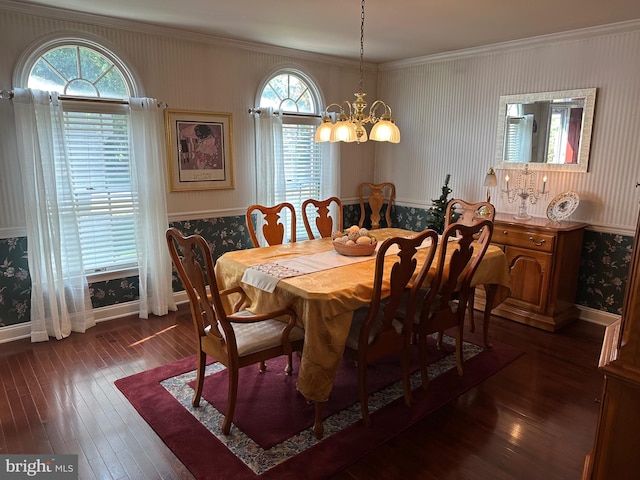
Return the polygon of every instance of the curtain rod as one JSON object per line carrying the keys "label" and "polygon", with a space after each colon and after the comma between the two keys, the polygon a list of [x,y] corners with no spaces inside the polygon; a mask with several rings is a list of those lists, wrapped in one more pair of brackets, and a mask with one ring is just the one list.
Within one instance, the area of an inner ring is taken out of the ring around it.
{"label": "curtain rod", "polygon": [[[61,100],[71,100],[87,102],[106,103],[125,105],[129,105],[129,101],[125,100],[114,99],[110,99],[95,97],[79,97],[64,95],[60,95],[57,97]],[[7,90],[0,90],[0,99],[5,100],[9,100],[14,98],[14,92]],[[168,108],[168,104],[165,102],[158,102],[157,106],[161,108]]]}
{"label": "curtain rod", "polygon": [[[318,114],[309,114],[293,112],[282,112],[284,115],[291,116],[309,117],[312,118],[319,118],[322,116]],[[261,114],[262,110],[258,108],[259,109],[253,108],[251,108],[247,110],[249,114]],[[274,115],[280,115],[281,112],[277,111],[273,111]]]}

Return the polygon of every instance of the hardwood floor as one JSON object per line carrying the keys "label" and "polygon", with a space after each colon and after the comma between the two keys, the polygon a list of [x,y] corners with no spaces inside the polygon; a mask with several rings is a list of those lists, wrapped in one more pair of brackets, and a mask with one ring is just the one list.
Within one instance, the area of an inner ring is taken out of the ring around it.
{"label": "hardwood floor", "polygon": [[[583,322],[576,322],[553,334],[494,317],[490,329],[491,338],[521,348],[526,354],[480,385],[377,449],[334,477],[339,480],[454,479],[579,479],[585,456],[592,447],[602,386],[602,376],[597,367],[604,328]],[[189,479],[193,477],[113,385],[116,379],[179,359],[192,353],[192,330],[188,309],[184,305],[177,314],[143,320],[132,318],[103,322],[84,334],[73,334],[66,340],[32,344],[25,340],[0,345],[0,453],[73,453],[79,455],[80,479]]]}

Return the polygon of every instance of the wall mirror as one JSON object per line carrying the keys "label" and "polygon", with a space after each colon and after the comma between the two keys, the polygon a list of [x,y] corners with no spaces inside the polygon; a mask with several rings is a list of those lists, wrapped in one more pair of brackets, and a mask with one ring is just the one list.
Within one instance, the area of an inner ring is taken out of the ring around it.
{"label": "wall mirror", "polygon": [[500,96],[496,149],[496,168],[509,169],[518,168],[527,163],[532,170],[549,170],[583,172],[587,172],[596,94],[596,88]]}

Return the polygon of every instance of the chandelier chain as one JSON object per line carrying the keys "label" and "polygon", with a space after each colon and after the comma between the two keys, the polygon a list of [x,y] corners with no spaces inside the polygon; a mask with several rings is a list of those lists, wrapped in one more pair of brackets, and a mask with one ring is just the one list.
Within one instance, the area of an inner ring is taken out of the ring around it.
{"label": "chandelier chain", "polygon": [[364,46],[364,31],[365,9],[365,0],[361,0],[361,24],[360,47],[360,64],[359,69],[360,67],[359,76],[359,91],[363,93],[363,68]]}
{"label": "chandelier chain", "polygon": [[[346,100],[341,103],[332,103],[326,106],[322,122],[316,130],[315,142],[354,142],[358,143],[366,142],[369,138],[376,141],[382,141],[396,143],[400,142],[400,132],[393,119],[390,106],[381,100],[375,100],[369,107],[365,98],[366,94],[363,89],[364,67],[364,38],[365,0],[361,0],[360,49],[359,80],[359,91],[354,93],[355,99],[351,102]],[[370,136],[364,126],[368,124],[372,125]],[[336,115],[334,124],[330,115],[331,108]]]}

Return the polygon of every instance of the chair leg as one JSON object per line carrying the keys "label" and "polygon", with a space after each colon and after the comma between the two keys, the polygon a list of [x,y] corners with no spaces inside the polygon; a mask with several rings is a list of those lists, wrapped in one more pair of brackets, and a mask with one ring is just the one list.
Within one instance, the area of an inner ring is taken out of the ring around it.
{"label": "chair leg", "polygon": [[292,366],[292,353],[289,353],[287,356],[287,362],[284,370],[286,375],[291,376],[292,374],[293,369]]}
{"label": "chair leg", "polygon": [[233,418],[236,402],[237,397],[238,381],[238,377],[239,373],[237,368],[233,369],[229,369],[228,399],[227,406],[227,412],[225,416],[222,429],[222,433],[225,435],[229,435]]}
{"label": "chair leg", "polygon": [[402,353],[402,372],[404,391],[405,402],[407,406],[410,406],[412,402],[412,396],[410,380],[410,336],[406,336],[405,345],[404,349]]}
{"label": "chair leg", "polygon": [[497,285],[493,284],[488,284],[490,285],[485,285],[486,300],[485,308],[483,316],[483,340],[485,348],[490,349],[494,346],[488,341],[488,331],[491,314],[491,310],[497,290]]}
{"label": "chair leg", "polygon": [[368,406],[367,379],[367,365],[366,361],[362,360],[358,362],[358,375],[359,395],[360,399],[363,422],[366,426],[370,426],[371,422]]}
{"label": "chair leg", "polygon": [[264,373],[266,370],[266,365],[265,361],[260,361],[259,364],[259,369],[260,373]]}
{"label": "chair leg", "polygon": [[324,429],[322,420],[323,404],[322,402],[315,402],[315,413],[313,430],[315,435],[317,439],[323,439]]}
{"label": "chair leg", "polygon": [[201,397],[203,387],[205,368],[206,358],[206,354],[201,351],[198,356],[197,363],[197,367],[196,386],[192,400],[192,406],[198,408]]}
{"label": "chair leg", "polygon": [[462,348],[463,338],[463,319],[460,324],[457,328],[456,343],[456,349],[457,369],[459,376],[463,376],[463,370],[462,366],[463,362],[463,352]]}
{"label": "chair leg", "polygon": [[470,331],[473,332],[475,331],[474,312],[475,286],[470,288],[468,303],[468,311],[470,319]]}
{"label": "chair leg", "polygon": [[427,348],[426,334],[420,333],[418,336],[419,356],[420,355],[419,361],[420,365],[422,388],[423,390],[427,390],[428,385],[429,381],[428,374]]}

